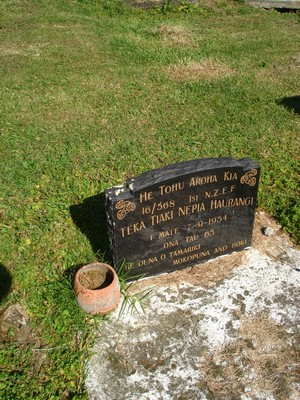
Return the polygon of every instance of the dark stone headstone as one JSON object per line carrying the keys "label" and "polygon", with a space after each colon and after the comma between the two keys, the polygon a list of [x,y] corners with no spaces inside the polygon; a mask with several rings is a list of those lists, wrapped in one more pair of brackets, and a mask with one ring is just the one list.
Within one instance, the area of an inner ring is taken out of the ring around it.
{"label": "dark stone headstone", "polygon": [[248,158],[237,160],[230,158],[209,158],[183,162],[147,172],[128,180],[124,185],[105,190],[107,216],[114,261],[117,268],[124,262],[127,269],[131,270],[132,275],[146,274],[153,275],[178,269],[193,265],[215,257],[244,249],[250,246],[251,242],[258,186],[260,167],[256,162]]}

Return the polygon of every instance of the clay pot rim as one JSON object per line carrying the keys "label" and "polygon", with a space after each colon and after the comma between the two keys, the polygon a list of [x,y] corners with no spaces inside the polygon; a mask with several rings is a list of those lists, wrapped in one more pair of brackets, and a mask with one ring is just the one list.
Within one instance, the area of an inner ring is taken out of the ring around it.
{"label": "clay pot rim", "polygon": [[[95,293],[100,292],[104,293],[111,290],[111,286],[116,283],[115,282],[118,278],[116,272],[113,267],[105,263],[99,262],[93,262],[80,267],[75,276],[74,285],[77,292]],[[93,269],[93,266],[95,270],[100,269],[97,267],[104,267],[111,271],[113,275],[113,279],[111,283],[107,286],[103,288],[97,289],[89,289],[82,285],[79,280],[79,275],[86,270],[90,270]]]}

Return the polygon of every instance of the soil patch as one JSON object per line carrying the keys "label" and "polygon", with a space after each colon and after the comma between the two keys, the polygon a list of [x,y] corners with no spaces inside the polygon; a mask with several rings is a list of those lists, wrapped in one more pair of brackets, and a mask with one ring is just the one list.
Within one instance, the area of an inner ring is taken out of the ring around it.
{"label": "soil patch", "polygon": [[238,338],[213,353],[208,353],[202,368],[206,384],[215,399],[241,396],[245,391],[250,398],[254,398],[257,393],[265,394],[272,393],[279,399],[295,398],[297,392],[296,387],[299,376],[299,366],[298,362],[300,358],[299,342],[299,333],[291,338],[283,327],[277,324],[264,313],[250,318],[243,318],[238,334]]}
{"label": "soil patch", "polygon": [[108,285],[112,283],[113,279],[113,274],[110,270],[106,271],[102,270],[88,270],[86,271],[82,271],[80,275],[79,276],[79,280],[80,284],[86,288],[86,289],[95,290],[107,287]]}
{"label": "soil patch", "polygon": [[221,79],[232,75],[233,71],[230,67],[225,64],[215,60],[207,59],[200,62],[191,62],[187,64],[180,64],[172,65],[165,69],[166,74],[176,81],[179,82],[183,81],[212,80]]}
{"label": "soil patch", "polygon": [[184,28],[180,26],[162,25],[154,32],[158,32],[161,36],[164,42],[168,44],[168,45],[175,46],[177,45],[182,46],[191,46],[192,44],[191,35],[187,32],[185,28]]}

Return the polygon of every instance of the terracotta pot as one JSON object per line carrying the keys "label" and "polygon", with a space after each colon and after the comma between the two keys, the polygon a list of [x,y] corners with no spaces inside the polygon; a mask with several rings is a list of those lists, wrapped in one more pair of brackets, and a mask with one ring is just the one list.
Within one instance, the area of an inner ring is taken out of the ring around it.
{"label": "terracotta pot", "polygon": [[117,307],[120,297],[120,284],[115,270],[107,264],[95,262],[87,265],[79,269],[75,277],[74,288],[78,304],[86,312],[92,314],[105,314],[111,311]]}

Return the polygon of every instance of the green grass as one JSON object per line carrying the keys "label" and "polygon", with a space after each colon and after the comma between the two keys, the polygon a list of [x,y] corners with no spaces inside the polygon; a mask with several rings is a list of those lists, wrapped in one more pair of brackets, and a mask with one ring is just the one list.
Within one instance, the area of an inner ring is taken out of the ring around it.
{"label": "green grass", "polygon": [[[214,5],[184,6],[182,12],[175,6],[146,11],[129,9],[118,1],[28,1],[2,1],[0,8],[1,44],[1,98],[0,102],[1,156],[1,274],[6,283],[0,283],[5,295],[11,288],[9,296],[1,296],[2,308],[10,303],[19,302],[27,309],[38,342],[19,345],[12,339],[0,345],[0,398],[84,398],[83,369],[87,337],[91,339],[95,320],[82,314],[76,305],[72,290],[72,274],[76,267],[103,257],[107,259],[107,242],[102,201],[97,197],[104,189],[122,182],[126,177],[172,163],[195,158],[225,156],[253,158],[261,164],[262,173],[259,194],[259,205],[277,219],[292,236],[294,241],[299,243],[299,115],[280,104],[280,99],[300,95],[298,83],[300,79],[299,18],[296,14],[282,14],[252,9],[236,2],[218,2]],[[202,64],[206,59],[220,67],[219,75],[192,76],[182,79],[181,73],[193,63]],[[47,354],[41,366],[37,368],[40,353]]]}

